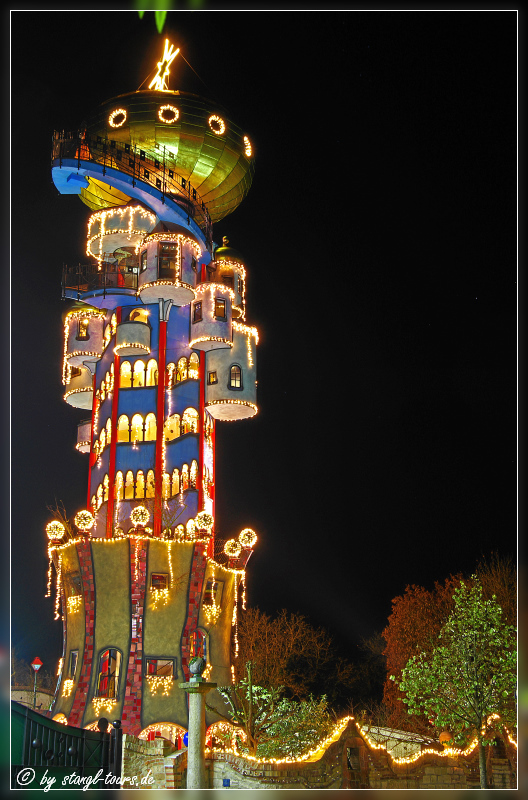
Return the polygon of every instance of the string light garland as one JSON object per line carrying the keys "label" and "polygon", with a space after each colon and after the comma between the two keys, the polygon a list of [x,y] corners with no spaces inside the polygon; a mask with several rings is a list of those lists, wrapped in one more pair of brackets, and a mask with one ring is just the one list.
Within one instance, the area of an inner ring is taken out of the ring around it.
{"label": "string light garland", "polygon": [[108,124],[113,128],[118,128],[123,126],[126,121],[127,117],[127,111],[122,108],[118,108],[110,113],[108,120]]}
{"label": "string light garland", "polygon": [[226,127],[225,123],[223,119],[217,115],[214,114],[209,117],[208,122],[210,128],[215,135],[222,135],[226,132]]}
{"label": "string light garland", "polygon": [[252,155],[252,147],[249,139],[245,134],[243,137],[244,149],[244,153],[246,157],[250,158]]}
{"label": "string light garland", "polygon": [[106,712],[111,713],[117,704],[117,700],[115,699],[99,697],[94,697],[92,701],[96,715],[99,716],[103,708]]}
{"label": "string light garland", "polygon": [[240,543],[234,539],[229,539],[231,540],[226,541],[223,549],[225,554],[232,558],[236,558],[241,554],[242,547]]}
{"label": "string light garland", "polygon": [[59,520],[54,520],[46,525],[46,532],[49,540],[60,540],[64,535],[66,531],[65,527]]}
{"label": "string light garland", "polygon": [[73,679],[67,679],[63,681],[62,690],[62,697],[69,697],[71,694],[73,687],[74,683]]}
{"label": "string light garland", "polygon": [[256,534],[253,530],[249,528],[244,528],[238,536],[238,540],[243,548],[252,548],[256,543],[258,538]]}
{"label": "string light garland", "polygon": [[179,118],[179,110],[175,106],[168,104],[159,107],[158,113],[158,117],[161,122],[168,124],[172,124],[176,122]]}
{"label": "string light garland", "polygon": [[172,687],[174,680],[173,676],[146,675],[146,679],[151,695],[156,695],[159,689],[162,689],[162,696],[168,696]]}
{"label": "string light garland", "polygon": [[77,613],[80,609],[82,604],[82,595],[73,595],[67,598],[67,609],[69,614],[73,614]]}
{"label": "string light garland", "polygon": [[131,511],[130,517],[133,523],[137,526],[145,527],[150,520],[150,513],[145,506],[137,506]]}
{"label": "string light garland", "polygon": [[[156,221],[156,216],[141,206],[127,206],[123,207],[114,207],[98,211],[92,214],[88,221],[88,230],[86,251],[87,255],[96,258],[100,266],[103,259],[103,240],[105,236],[117,234],[124,235],[134,244],[134,252],[137,254],[148,232],[148,228],[153,227]],[[94,252],[92,244],[99,241],[99,253]],[[111,221],[114,217],[118,218],[116,227]],[[124,228],[124,224],[126,215],[128,215],[128,224]],[[92,233],[92,228],[98,225],[97,233]],[[142,222],[146,223],[143,229],[139,226]]]}
{"label": "string light garland", "polygon": [[74,519],[75,524],[82,532],[87,532],[93,527],[95,522],[95,518],[92,513],[88,510],[82,510],[77,513]]}

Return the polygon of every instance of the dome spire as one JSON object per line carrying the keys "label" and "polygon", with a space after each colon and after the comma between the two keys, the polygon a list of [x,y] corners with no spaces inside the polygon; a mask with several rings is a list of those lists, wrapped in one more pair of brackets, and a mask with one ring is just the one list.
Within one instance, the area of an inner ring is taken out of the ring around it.
{"label": "dome spire", "polygon": [[157,63],[158,70],[156,75],[149,85],[148,89],[153,89],[157,91],[169,91],[167,83],[169,75],[169,69],[172,62],[179,52],[179,47],[174,52],[173,49],[174,45],[170,44],[168,39],[166,38],[164,52],[161,61]]}

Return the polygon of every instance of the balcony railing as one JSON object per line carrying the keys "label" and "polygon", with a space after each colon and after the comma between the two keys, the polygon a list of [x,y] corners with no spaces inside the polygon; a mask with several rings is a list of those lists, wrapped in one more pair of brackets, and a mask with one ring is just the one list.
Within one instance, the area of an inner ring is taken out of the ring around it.
{"label": "balcony railing", "polygon": [[136,293],[138,285],[138,273],[125,271],[114,264],[102,262],[100,266],[94,264],[70,266],[64,266],[62,273],[62,298],[72,296],[66,294],[67,290],[76,292],[79,296],[85,293],[99,290],[103,290],[103,296],[106,296],[106,291],[118,288],[132,289]]}
{"label": "balcony railing", "polygon": [[207,246],[211,250],[212,242],[212,222],[206,205],[188,179],[181,177],[176,170],[176,162],[164,146],[155,144],[158,152],[147,151],[131,144],[105,139],[101,136],[85,134],[59,132],[55,131],[53,136],[52,153],[52,162],[58,161],[61,167],[64,159],[77,160],[77,167],[81,168],[81,162],[92,162],[103,166],[103,176],[110,167],[132,177],[132,187],[140,183],[145,183],[159,191],[162,202],[167,198],[173,201],[183,209],[189,218],[193,219],[205,235]]}

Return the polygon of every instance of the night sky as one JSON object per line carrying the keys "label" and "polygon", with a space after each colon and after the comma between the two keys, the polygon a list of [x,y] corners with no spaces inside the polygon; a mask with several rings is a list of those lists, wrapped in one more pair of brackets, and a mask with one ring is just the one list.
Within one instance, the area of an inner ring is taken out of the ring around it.
{"label": "night sky", "polygon": [[282,608],[301,613],[336,636],[344,654],[354,660],[360,639],[384,628],[393,600],[410,582],[429,586],[453,572],[471,572],[482,554],[516,555],[516,270],[516,12],[170,12],[162,37],[157,34],[152,12],[139,21],[137,12],[13,12],[12,16],[12,251],[11,255],[12,523],[12,642],[27,660],[38,655],[53,672],[62,649],[62,623],[53,621],[53,597],[46,600],[46,506],[62,500],[70,517],[86,505],[88,457],[75,452],[76,425],[86,414],[62,401],[61,266],[88,262],[84,252],[88,209],[75,197],[60,195],[51,181],[50,148],[53,129],[73,130],[105,99],[137,89],[155,68],[166,35],[184,53],[171,66],[170,88],[200,93],[223,104],[255,145],[256,169],[252,188],[240,208],[214,227],[216,243],[226,234],[248,267],[248,323],[258,327],[258,416],[251,420],[217,425],[216,527],[219,537],[230,538],[249,525],[260,536],[248,568],[248,603],[272,614]]}

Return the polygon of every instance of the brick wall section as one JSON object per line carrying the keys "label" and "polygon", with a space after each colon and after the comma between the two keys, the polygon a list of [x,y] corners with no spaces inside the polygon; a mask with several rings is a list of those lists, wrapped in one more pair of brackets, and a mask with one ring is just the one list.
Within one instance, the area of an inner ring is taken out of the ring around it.
{"label": "brick wall section", "polygon": [[188,665],[190,658],[190,634],[197,627],[198,621],[201,597],[207,561],[205,553],[205,545],[196,543],[194,546],[194,550],[191,568],[188,605],[188,613],[186,622],[182,637],[182,645],[181,649],[182,667],[186,680],[190,680],[191,674],[188,669]]}
{"label": "brick wall section", "polygon": [[[85,642],[80,675],[75,691],[73,704],[68,719],[68,724],[82,728],[82,720],[89,689],[93,656],[94,634],[95,596],[94,579],[90,540],[86,538],[76,545],[79,561],[84,599],[85,617]],[[65,664],[63,670],[67,668]]]}
{"label": "brick wall section", "polygon": [[133,788],[143,789],[152,788],[167,789],[165,778],[164,742],[161,738],[148,742],[129,734],[123,734],[123,742],[121,776],[121,785],[124,789]]}
{"label": "brick wall section", "polygon": [[[143,654],[142,636],[146,573],[146,563],[147,545],[145,541],[130,538],[131,593],[132,619],[135,624],[135,631],[133,623],[131,634],[131,644],[127,668],[125,696],[122,718],[123,732],[137,735],[142,731],[141,712],[143,666],[142,660]],[[136,565],[136,547],[137,549],[137,568]]]}

